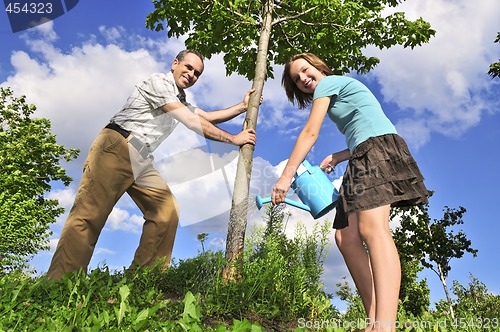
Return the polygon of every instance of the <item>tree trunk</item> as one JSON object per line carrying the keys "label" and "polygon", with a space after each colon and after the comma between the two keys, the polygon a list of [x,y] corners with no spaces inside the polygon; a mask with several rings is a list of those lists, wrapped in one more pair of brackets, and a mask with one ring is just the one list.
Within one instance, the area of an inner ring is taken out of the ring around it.
{"label": "tree trunk", "polygon": [[450,296],[448,288],[446,283],[446,279],[442,271],[442,269],[441,265],[437,264],[440,276],[439,274],[445,293],[446,297],[449,307],[450,311],[450,315],[453,321],[455,320],[455,318],[452,300]]}
{"label": "tree trunk", "polygon": [[[444,289],[446,297],[450,311],[450,314],[453,321],[455,319],[452,300],[449,294],[449,292],[448,288],[446,284],[446,276],[444,275],[442,266],[436,260],[436,264],[438,269],[438,274]],[[428,233],[432,244],[432,239],[433,233],[431,227],[429,223],[426,224],[426,225]],[[433,250],[436,255],[437,256],[438,256],[436,252],[434,247],[432,247]],[[435,269],[434,272],[436,272]]]}
{"label": "tree trunk", "polygon": [[[254,146],[250,144],[240,147],[230,216],[226,246],[226,254],[227,264],[223,271],[224,281],[233,280],[239,277],[239,266],[238,262],[241,262],[244,246],[245,234],[248,216],[249,192],[253,159]],[[250,98],[245,120],[243,125],[243,129],[256,128],[259,106],[267,70],[267,58],[268,48],[272,24],[272,0],[266,0],[263,6],[263,25],[260,34],[253,87],[255,91]]]}

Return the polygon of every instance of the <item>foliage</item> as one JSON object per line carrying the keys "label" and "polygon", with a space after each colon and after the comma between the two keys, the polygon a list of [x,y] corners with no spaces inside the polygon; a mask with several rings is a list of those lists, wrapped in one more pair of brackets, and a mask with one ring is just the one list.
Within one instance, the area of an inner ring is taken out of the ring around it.
{"label": "foliage", "polygon": [[[492,78],[499,77],[500,77],[500,61],[498,62],[492,63],[488,72],[488,76],[489,74]],[[495,40],[495,43],[500,43],[500,33],[499,31]]]}
{"label": "foliage", "polygon": [[[150,271],[140,270],[135,273],[135,282],[119,274],[110,274],[108,268],[94,270],[87,276],[82,270],[66,275],[60,282],[50,281],[43,277],[28,279],[10,274],[3,275],[0,279],[0,331],[16,330],[37,331],[143,331],[153,330],[176,331],[208,331],[203,324],[199,297],[188,291],[181,301],[173,301],[163,296],[160,289],[151,285],[148,289],[136,288],[134,283],[141,279],[148,279]],[[235,320],[231,329],[221,325],[213,331],[263,331],[258,323],[252,324],[247,320]]]}
{"label": "foliage", "polygon": [[464,223],[462,218],[466,211],[465,207],[460,207],[455,209],[445,206],[442,220],[431,220],[428,211],[428,205],[415,207],[395,209],[393,216],[396,215],[401,219],[401,225],[394,232],[395,241],[400,244],[399,249],[401,255],[408,259],[419,259],[423,266],[429,268],[439,276],[441,273],[446,279],[451,268],[450,261],[454,258],[461,258],[465,252],[471,253],[475,257],[478,251],[471,247],[471,241],[467,239],[466,234],[461,230],[455,233],[454,227]]}
{"label": "foliage", "polygon": [[456,233],[454,227],[464,223],[462,218],[466,211],[465,207],[460,207],[456,210],[445,205],[443,219],[431,221],[428,211],[428,205],[412,207],[395,209],[392,213],[392,218],[398,217],[401,221],[401,225],[393,231],[395,242],[397,243],[400,256],[403,261],[418,260],[423,266],[432,270],[439,277],[444,289],[449,306],[450,314],[454,318],[453,306],[446,282],[451,267],[450,262],[452,258],[461,258],[466,252],[470,253],[475,257],[478,251],[471,247],[471,241],[467,239],[466,234],[461,230]]}
{"label": "foliage", "polygon": [[470,273],[470,281],[467,288],[456,281],[453,282],[452,291],[456,298],[454,305],[454,310],[456,314],[456,318],[451,317],[447,301],[441,300],[436,306],[436,311],[434,315],[437,319],[441,321],[441,325],[445,324],[453,327],[459,331],[500,331],[500,296],[492,294],[487,290],[486,285],[481,282]]}
{"label": "foliage", "polygon": [[456,281],[453,284],[452,291],[457,298],[455,309],[458,316],[463,317],[469,313],[481,313],[481,317],[484,319],[489,318],[489,319],[500,318],[500,295],[496,295],[489,293],[485,284],[481,282],[470,273],[470,281],[468,287],[465,287]]}
{"label": "foliage", "polygon": [[204,244],[208,235],[208,233],[201,233],[197,235],[197,239],[201,242],[202,248],[202,252],[205,252],[205,249]]}
{"label": "foliage", "polygon": [[26,104],[25,96],[15,97],[11,88],[0,88],[0,224],[2,231],[0,235],[0,271],[20,267],[26,262],[28,257],[47,247],[49,232],[49,227],[64,210],[58,206],[58,200],[48,199],[43,196],[50,190],[52,181],[61,181],[64,185],[68,185],[71,179],[60,164],[61,160],[69,161],[77,157],[78,151],[74,149],[68,149],[56,143],[56,137],[51,132],[51,124],[48,119],[32,117],[36,110],[36,106]]}
{"label": "foliage", "polygon": [[297,228],[294,239],[288,239],[284,233],[282,214],[273,214],[273,223],[268,223],[266,229],[256,229],[248,246],[242,279],[226,284],[220,276],[225,260],[222,252],[206,251],[191,259],[174,262],[168,270],[163,270],[161,262],[153,268],[141,268],[112,273],[106,267],[94,269],[88,276],[82,270],[67,274],[59,282],[48,280],[43,276],[31,278],[15,272],[0,276],[0,330],[57,330],[61,331],[78,330],[98,331],[103,330],[120,330],[143,331],[147,330],[182,331],[237,331],[294,330],[299,318],[323,320],[338,319],[339,315],[322,289],[321,278],[323,260],[327,247],[327,235],[331,229],[330,224],[318,225],[308,234],[303,227]]}
{"label": "foliage", "polygon": [[253,80],[260,35],[266,26],[265,19],[267,10],[273,12],[267,57],[267,76],[273,78],[273,72],[270,63],[284,64],[292,54],[308,51],[317,54],[340,73],[347,73],[352,69],[362,73],[368,72],[378,64],[379,58],[364,56],[363,51],[369,44],[381,49],[397,45],[412,48],[427,42],[435,33],[429,23],[420,18],[414,21],[407,20],[402,12],[385,15],[387,7],[396,7],[401,1],[394,0],[360,1],[351,0],[347,1],[331,0],[290,1],[274,0],[263,1],[243,0],[236,1],[218,0],[153,0],[155,10],[147,16],[147,28],[158,31],[168,29],[168,37],[189,35],[185,43],[188,48],[196,49],[208,57],[218,53],[224,53],[227,75],[234,72]]}
{"label": "foliage", "polygon": [[[309,284],[309,287],[293,285],[298,280],[317,280],[310,276],[288,278],[299,272],[297,260],[289,255],[296,250],[283,250],[270,243],[266,245],[258,241],[252,243],[253,251],[246,254],[260,258],[248,261],[244,264],[246,277],[234,283],[225,284],[220,276],[224,260],[223,253],[207,251],[192,259],[175,262],[166,272],[160,265],[150,268],[141,268],[112,273],[106,266],[91,271],[87,276],[82,270],[65,275],[61,281],[47,280],[44,276],[30,277],[17,271],[0,275],[0,331],[257,331],[312,331],[349,332],[363,327],[365,316],[364,310],[358,295],[352,292],[346,282],[337,293],[350,305],[344,314],[338,313],[326,299],[328,295],[316,291],[321,288],[316,284]],[[434,311],[424,311],[419,316],[406,311],[401,304],[398,313],[398,330],[411,332],[500,331],[499,315],[500,297],[489,293],[484,285],[471,276],[471,282],[468,287],[461,286],[458,282],[454,282],[453,291],[457,298],[455,307],[459,318],[452,320],[446,313],[446,307],[439,307]],[[267,230],[259,230],[252,239],[263,239]],[[293,264],[283,264],[282,255],[292,258]],[[293,292],[295,287],[295,297],[281,290],[287,289]],[[288,269],[296,270],[292,273],[284,273]]]}
{"label": "foliage", "polygon": [[324,292],[321,277],[323,270],[323,262],[328,246],[328,235],[331,230],[330,223],[316,225],[310,234],[302,224],[297,227],[294,238],[290,239],[284,234],[285,224],[283,206],[267,207],[266,228],[256,228],[247,243],[240,280],[230,282],[224,282],[221,272],[226,263],[222,252],[207,251],[192,259],[175,263],[164,275],[160,282],[166,293],[177,296],[184,294],[188,290],[202,294],[203,305],[208,316],[234,317],[241,319],[257,316],[267,325],[273,325],[275,321],[286,323],[292,322],[299,317],[317,318],[322,317],[335,317],[338,313],[330,306],[330,296]]}
{"label": "foliage", "polygon": [[399,297],[401,305],[404,309],[404,311],[415,317],[421,316],[424,313],[429,309],[430,301],[430,290],[427,283],[427,279],[418,280],[418,274],[423,268],[419,261],[406,261],[401,259],[402,276]]}
{"label": "foliage", "polygon": [[[418,274],[423,268],[420,261],[403,254],[400,258],[402,273],[401,283],[399,295],[400,309],[413,317],[418,317],[429,310],[430,300],[430,291],[426,279],[418,280]],[[348,283],[344,280],[343,282],[337,284],[338,289],[336,292],[340,299],[347,302],[348,309],[343,316],[343,320],[352,321],[358,317],[364,317],[366,314],[361,298],[357,292],[353,292]],[[399,236],[395,236],[395,243],[399,251],[404,250],[406,238]]]}
{"label": "foliage", "polygon": [[[468,290],[455,281],[453,291],[459,299],[453,304],[446,289],[446,279],[451,268],[450,262],[451,258],[461,258],[466,251],[476,256],[477,251],[471,248],[471,243],[462,231],[456,232],[453,228],[457,225],[464,224],[462,218],[465,212],[465,208],[453,209],[445,206],[443,219],[432,221],[428,213],[428,206],[417,207],[394,209],[391,214],[391,219],[400,221],[400,226],[394,229],[393,236],[400,255],[402,270],[402,276],[400,294],[400,303],[398,313],[398,323],[416,331],[426,331],[433,328],[437,330],[444,326],[457,330],[462,331],[464,319],[489,322],[491,327],[497,328],[499,320],[493,320],[498,314],[498,305],[499,297],[487,294],[486,287],[474,278]],[[347,302],[347,310],[342,316],[342,322],[358,322],[357,328],[362,327],[363,319],[366,314],[359,294],[352,291],[348,283],[344,282],[338,285],[337,295],[343,300]],[[430,268],[440,277],[446,291],[447,299],[438,303],[438,309],[432,315],[429,311],[430,300],[429,295],[430,291],[426,279],[418,281],[418,274],[424,266]],[[475,328],[468,326],[468,331],[475,331]],[[418,323],[428,323],[424,328]],[[480,314],[472,308],[480,308]],[[457,310],[456,317],[453,313],[453,308]]]}
{"label": "foliage", "polygon": [[[429,298],[430,291],[425,280],[417,281],[417,272],[421,270],[418,263],[412,262],[402,262],[402,279],[399,299],[398,322],[403,322],[415,320],[415,317],[423,317],[429,311],[430,297]],[[358,292],[352,290],[350,286],[344,278],[343,282],[337,284],[338,288],[336,292],[340,299],[346,302],[348,308],[341,318],[343,322],[356,322],[356,327],[361,328],[365,326],[365,321],[366,313],[360,296]]]}
{"label": "foliage", "polygon": [[[327,222],[315,225],[313,232],[306,232],[304,226],[297,227],[293,238],[288,238],[283,231],[287,228],[287,216],[282,206],[268,206],[265,227],[255,229],[246,247],[241,279],[226,284],[220,274],[226,262],[223,252],[204,251],[194,258],[172,262],[170,269],[164,270],[162,262],[152,268],[140,268],[111,273],[107,267],[96,268],[87,275],[82,270],[67,274],[59,281],[48,280],[43,276],[31,277],[18,270],[0,275],[0,331],[158,331],[317,331],[346,332],[363,328],[365,321],[364,309],[358,294],[352,291],[347,283],[340,284],[337,295],[348,304],[347,312],[341,314],[330,302],[331,295],[324,293],[321,278],[331,225]],[[403,280],[407,280],[407,288],[400,302],[397,319],[398,330],[419,332],[434,331],[450,332],[461,331],[500,331],[500,296],[489,293],[486,286],[471,276],[471,282],[467,288],[455,282],[452,289],[456,299],[454,305],[458,318],[452,318],[446,310],[446,301],[439,302],[436,310],[431,311],[417,300],[413,307],[406,303],[417,299],[418,294],[428,297],[425,284],[416,282],[416,274],[421,267],[418,263],[403,269]],[[200,241],[207,237],[203,234]]]}
{"label": "foliage", "polygon": [[[451,318],[446,300],[442,300],[437,304],[436,309],[431,311],[427,308],[416,315],[406,310],[404,305],[401,301],[398,309],[396,325],[398,331],[425,332],[429,331],[452,332],[500,331],[500,296],[489,293],[485,285],[471,275],[471,281],[467,289],[455,280],[452,290],[457,298],[455,307],[457,318]],[[344,281],[338,285],[337,295],[347,303],[347,309],[338,320],[334,325],[341,328],[337,331],[348,331],[359,330],[365,326],[365,312],[359,294],[352,291],[348,283]]]}
{"label": "foliage", "polygon": [[[247,293],[245,300],[250,300],[259,312],[268,311],[268,317],[274,319],[279,316],[286,319],[305,317],[312,319],[327,316],[335,316],[336,312],[331,307],[328,294],[324,294],[321,278],[323,271],[323,262],[329,246],[328,235],[331,230],[331,223],[326,222],[322,224],[316,223],[309,234],[304,225],[299,223],[296,228],[294,238],[290,240],[285,234],[285,214],[282,206],[267,206],[268,217],[265,230],[261,236],[255,231],[253,241],[249,241],[244,259],[245,262],[243,272],[242,284],[247,284],[246,288],[251,288],[251,292]],[[259,299],[266,297],[264,294],[268,294],[267,301],[260,303]]]}
{"label": "foliage", "polygon": [[342,320],[346,322],[352,322],[363,323],[366,316],[366,312],[359,294],[357,291],[353,291],[347,282],[344,276],[343,282],[336,284],[338,288],[336,292],[340,299],[346,302],[347,306],[347,311],[342,315]]}

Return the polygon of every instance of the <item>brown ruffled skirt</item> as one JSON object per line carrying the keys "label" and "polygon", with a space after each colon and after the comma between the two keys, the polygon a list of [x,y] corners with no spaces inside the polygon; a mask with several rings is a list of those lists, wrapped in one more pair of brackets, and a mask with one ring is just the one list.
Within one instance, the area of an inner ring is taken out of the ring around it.
{"label": "brown ruffled skirt", "polygon": [[357,146],[350,158],[343,179],[337,204],[336,215],[333,228],[340,229],[348,226],[348,216],[353,213],[386,205],[397,207],[419,205],[428,203],[428,191],[424,184],[424,178],[420,171],[416,162],[412,156],[405,141],[396,133],[371,138]]}

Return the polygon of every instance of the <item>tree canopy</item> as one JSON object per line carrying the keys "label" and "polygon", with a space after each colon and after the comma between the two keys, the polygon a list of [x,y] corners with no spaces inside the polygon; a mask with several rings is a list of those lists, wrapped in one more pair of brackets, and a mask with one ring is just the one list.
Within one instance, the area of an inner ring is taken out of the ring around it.
{"label": "tree canopy", "polygon": [[[492,78],[499,77],[500,77],[500,61],[493,63],[490,66],[488,73]],[[495,43],[500,43],[500,33],[499,31],[495,40]]]}
{"label": "tree canopy", "polygon": [[263,28],[266,9],[271,11],[272,18],[267,57],[267,77],[273,77],[271,63],[284,64],[291,55],[306,51],[314,53],[320,57],[338,73],[344,73],[355,70],[364,74],[374,68],[379,62],[378,58],[367,56],[363,53],[366,46],[372,45],[381,49],[397,45],[412,48],[427,42],[436,33],[422,17],[414,21],[406,19],[405,14],[400,12],[384,15],[386,7],[395,7],[402,1],[398,0],[311,0],[307,1],[289,0],[258,1],[250,0],[154,0],[155,11],[148,15],[146,24],[148,28],[158,31],[168,28],[168,37],[189,35],[185,43],[188,48],[196,49],[209,58],[214,54],[223,53],[227,74],[235,72],[252,80],[255,76],[256,59],[259,48],[258,42]]}
{"label": "tree canopy", "polygon": [[43,196],[51,189],[52,181],[59,181],[68,186],[72,179],[67,175],[65,170],[60,164],[61,160],[70,161],[78,156],[78,149],[67,149],[56,142],[56,137],[51,132],[51,124],[48,119],[31,117],[36,110],[36,106],[26,104],[25,96],[15,97],[11,88],[0,88],[0,250],[0,271],[14,268],[23,267],[28,257],[47,247],[49,235],[49,227],[63,211],[56,199],[49,199]]}

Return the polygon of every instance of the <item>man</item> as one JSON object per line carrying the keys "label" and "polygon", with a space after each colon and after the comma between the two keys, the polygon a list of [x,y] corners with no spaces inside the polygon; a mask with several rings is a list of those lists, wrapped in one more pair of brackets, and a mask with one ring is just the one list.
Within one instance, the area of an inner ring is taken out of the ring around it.
{"label": "man", "polygon": [[151,266],[161,259],[167,267],[171,257],[179,217],[178,206],[167,184],[152,164],[153,158],[150,154],[166,139],[180,121],[186,127],[212,140],[233,144],[238,146],[257,143],[254,129],[248,129],[233,135],[213,125],[229,120],[246,111],[252,88],[246,93],[242,102],[226,109],[210,112],[206,112],[186,102],[184,90],[194,85],[204,70],[203,57],[197,51],[185,50],[179,53],[172,63],[170,72],[154,74],[137,85],[122,110],[112,117],[109,124],[102,130],[92,145],[84,165],[84,172],[71,210],[63,229],[47,275],[51,279],[60,279],[64,273],[83,268],[87,268],[100,233],[115,204],[126,191],[143,213],[145,219],[142,235],[131,266]]}

